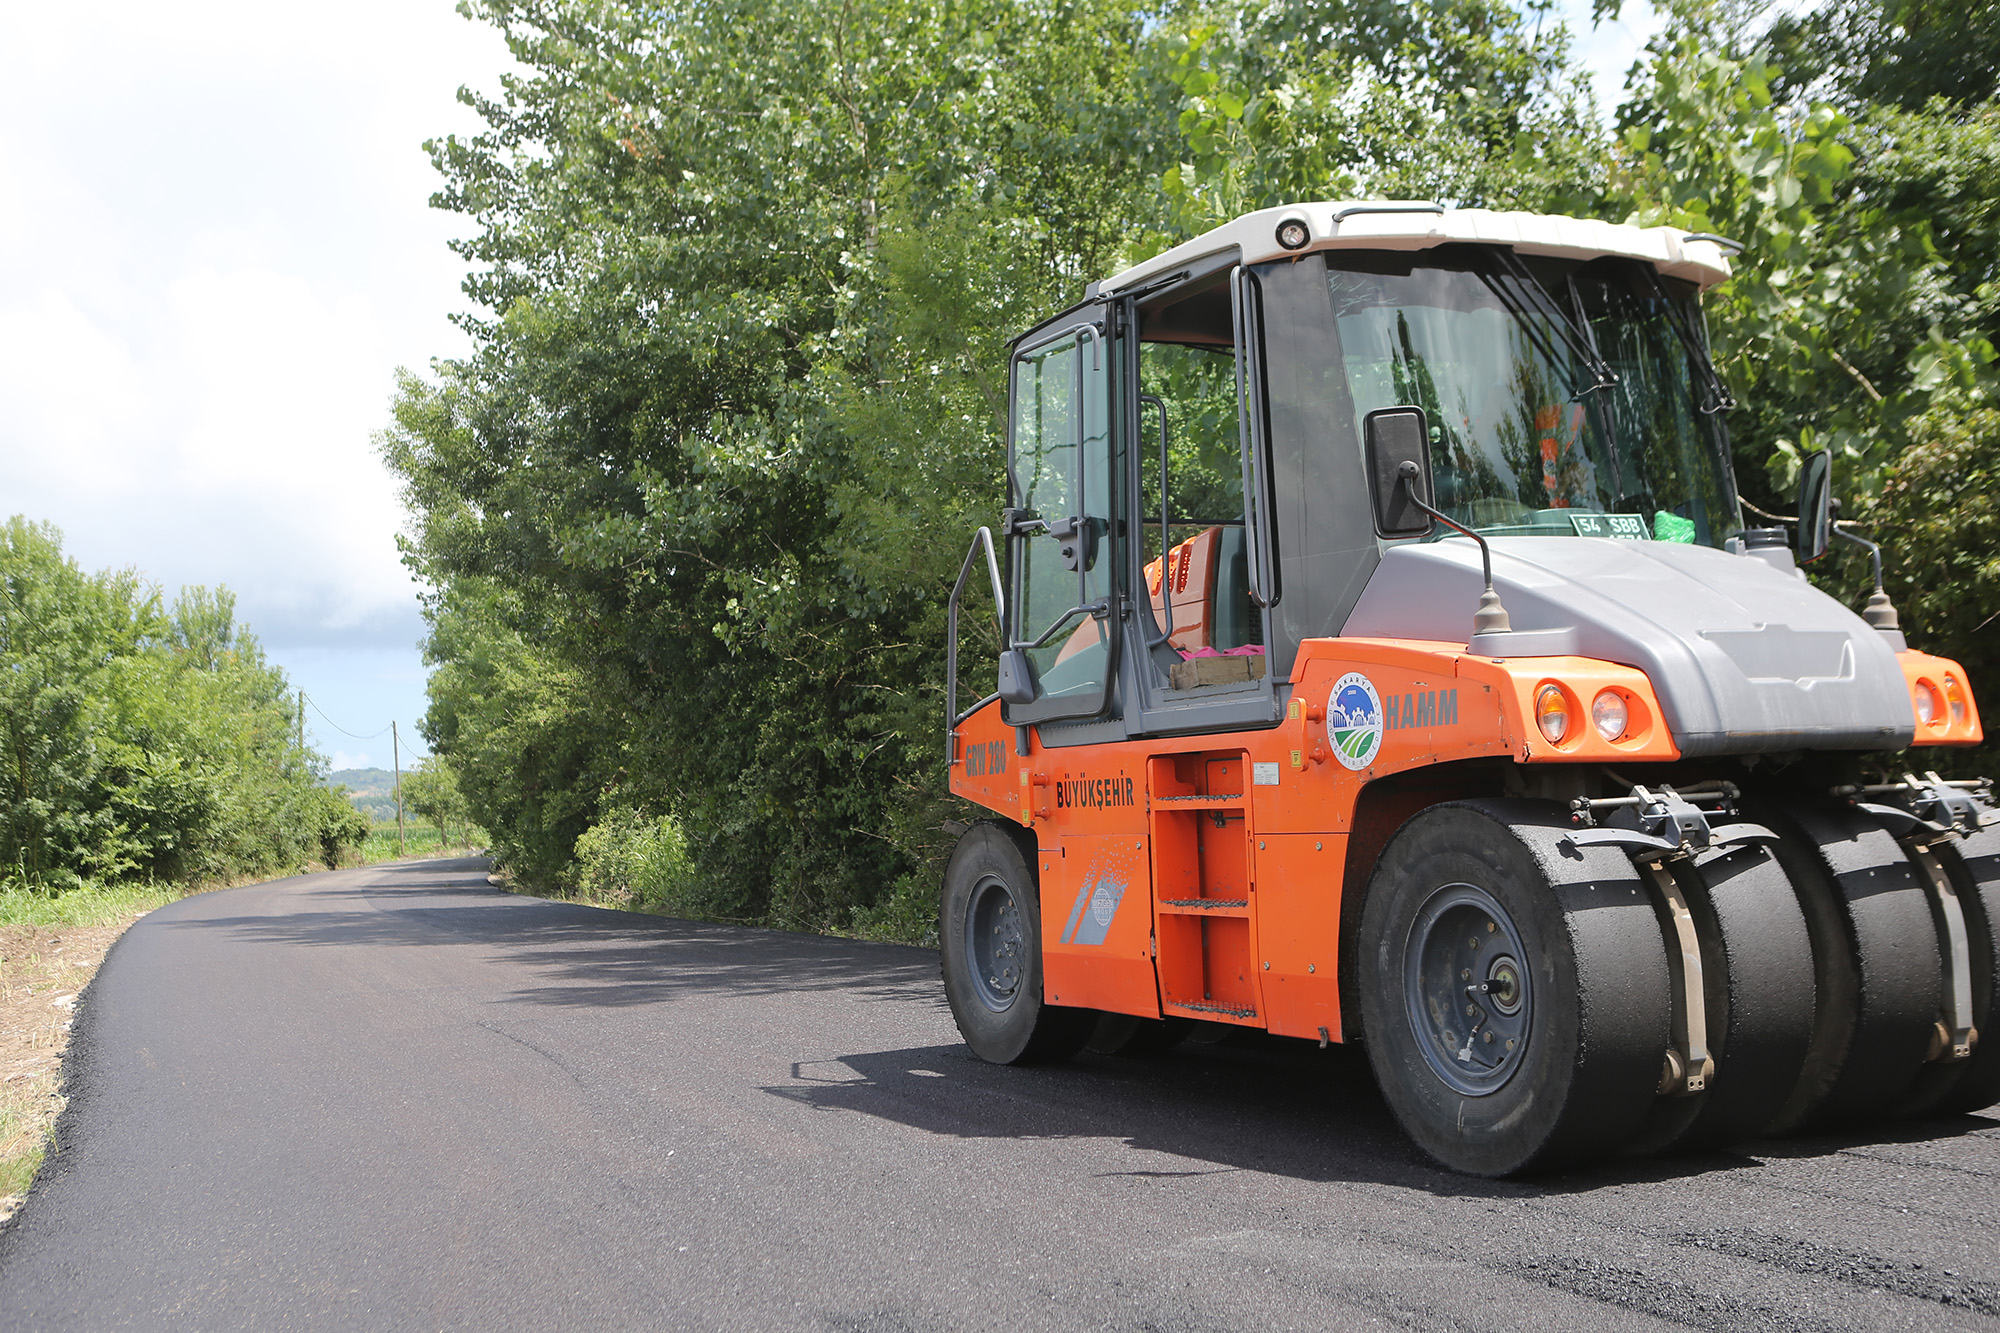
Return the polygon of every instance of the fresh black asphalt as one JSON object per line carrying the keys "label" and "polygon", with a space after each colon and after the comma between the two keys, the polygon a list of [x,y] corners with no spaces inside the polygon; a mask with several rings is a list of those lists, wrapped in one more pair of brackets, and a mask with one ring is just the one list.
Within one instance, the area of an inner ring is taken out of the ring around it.
{"label": "fresh black asphalt", "polygon": [[1990,1115],[1884,1126],[1873,1134],[1763,1143],[1726,1155],[1620,1164],[1550,1181],[1492,1183],[1448,1175],[1423,1161],[1390,1123],[1358,1053],[1261,1039],[1029,1070],[983,1066],[958,1043],[929,951],[643,917],[504,894],[475,861],[429,861],[326,874],[199,896],[153,912],[120,940],[83,999],[65,1068],[70,1099],[57,1152],[0,1245],[0,1328],[931,1330],[1634,1329],[1933,1330],[2000,1326],[2000,1123]]}

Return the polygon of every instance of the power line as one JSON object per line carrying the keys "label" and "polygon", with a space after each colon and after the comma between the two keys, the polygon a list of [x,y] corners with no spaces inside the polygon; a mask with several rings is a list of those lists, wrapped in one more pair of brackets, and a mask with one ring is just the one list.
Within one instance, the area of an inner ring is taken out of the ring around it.
{"label": "power line", "polygon": [[395,723],[393,722],[371,735],[362,735],[349,731],[333,721],[305,692],[301,691],[301,697],[306,700],[327,724],[348,737],[364,741],[378,739],[382,736],[388,734]]}

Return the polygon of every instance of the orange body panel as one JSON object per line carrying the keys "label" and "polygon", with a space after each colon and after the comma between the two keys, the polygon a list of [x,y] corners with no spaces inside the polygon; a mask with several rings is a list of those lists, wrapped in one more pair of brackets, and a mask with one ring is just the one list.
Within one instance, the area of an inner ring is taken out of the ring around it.
{"label": "orange body panel", "polygon": [[[1917,718],[1913,745],[1971,745],[1983,741],[1983,732],[1977,707],[1962,667],[1953,660],[1907,650],[1897,654],[1912,694],[1913,716],[1917,690],[1930,690],[1935,702],[1933,717],[1928,724]],[[1963,716],[1954,716],[1953,702],[1963,702]]]}
{"label": "orange body panel", "polygon": [[[1038,843],[1045,995],[1051,1002],[1147,1016],[1178,1015],[1262,1027],[1283,1035],[1340,1038],[1338,942],[1347,839],[1361,792],[1373,780],[1438,763],[1485,757],[1532,763],[1665,761],[1679,758],[1647,678],[1635,669],[1583,658],[1498,659],[1469,656],[1462,645],[1419,641],[1306,640],[1296,658],[1288,717],[1275,728],[1218,735],[1166,737],[1018,753],[1015,734],[993,702],[963,723],[950,781],[953,792],[1034,829]],[[1552,681],[1572,699],[1570,736],[1560,745],[1548,743],[1533,720],[1535,692]],[[1589,702],[1604,688],[1627,696],[1628,736],[1607,743],[1589,722]]]}

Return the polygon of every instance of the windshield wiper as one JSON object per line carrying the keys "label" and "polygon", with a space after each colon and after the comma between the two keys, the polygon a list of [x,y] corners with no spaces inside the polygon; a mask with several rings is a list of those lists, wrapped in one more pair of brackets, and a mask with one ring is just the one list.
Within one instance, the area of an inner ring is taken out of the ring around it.
{"label": "windshield wiper", "polygon": [[1489,251],[1500,272],[1477,268],[1480,277],[1507,308],[1552,367],[1561,367],[1562,361],[1544,332],[1544,324],[1555,327],[1573,356],[1590,376],[1587,385],[1570,384],[1571,402],[1586,402],[1596,417],[1618,486],[1624,481],[1610,396],[1595,396],[1620,384],[1619,378],[1598,351],[1587,324],[1581,326],[1555,301],[1511,249],[1496,247]]}
{"label": "windshield wiper", "polygon": [[[1591,382],[1580,388],[1573,387],[1574,398],[1617,386],[1620,379],[1599,354],[1589,336],[1554,299],[1511,249],[1496,246],[1490,253],[1501,271],[1500,275],[1480,274],[1502,301],[1535,333],[1533,321],[1526,317],[1529,311],[1539,315],[1554,327],[1571,353],[1589,374]],[[1545,353],[1552,351],[1541,338]]]}
{"label": "windshield wiper", "polygon": [[1668,323],[1683,347],[1702,385],[1704,400],[1698,409],[1704,416],[1735,408],[1737,403],[1716,369],[1701,340],[1696,335],[1687,311],[1668,293],[1657,272],[1650,264],[1643,264],[1643,268],[1654,296],[1666,307]]}

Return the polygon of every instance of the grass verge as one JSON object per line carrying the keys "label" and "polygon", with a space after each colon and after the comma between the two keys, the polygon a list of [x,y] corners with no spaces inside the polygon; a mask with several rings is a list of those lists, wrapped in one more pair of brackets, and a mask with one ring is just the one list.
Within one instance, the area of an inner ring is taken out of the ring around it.
{"label": "grass verge", "polygon": [[393,822],[379,823],[371,828],[367,838],[359,849],[358,864],[373,864],[400,859],[471,855],[483,850],[485,839],[481,831],[455,828],[446,833],[435,826],[406,821],[399,853],[397,832]]}

